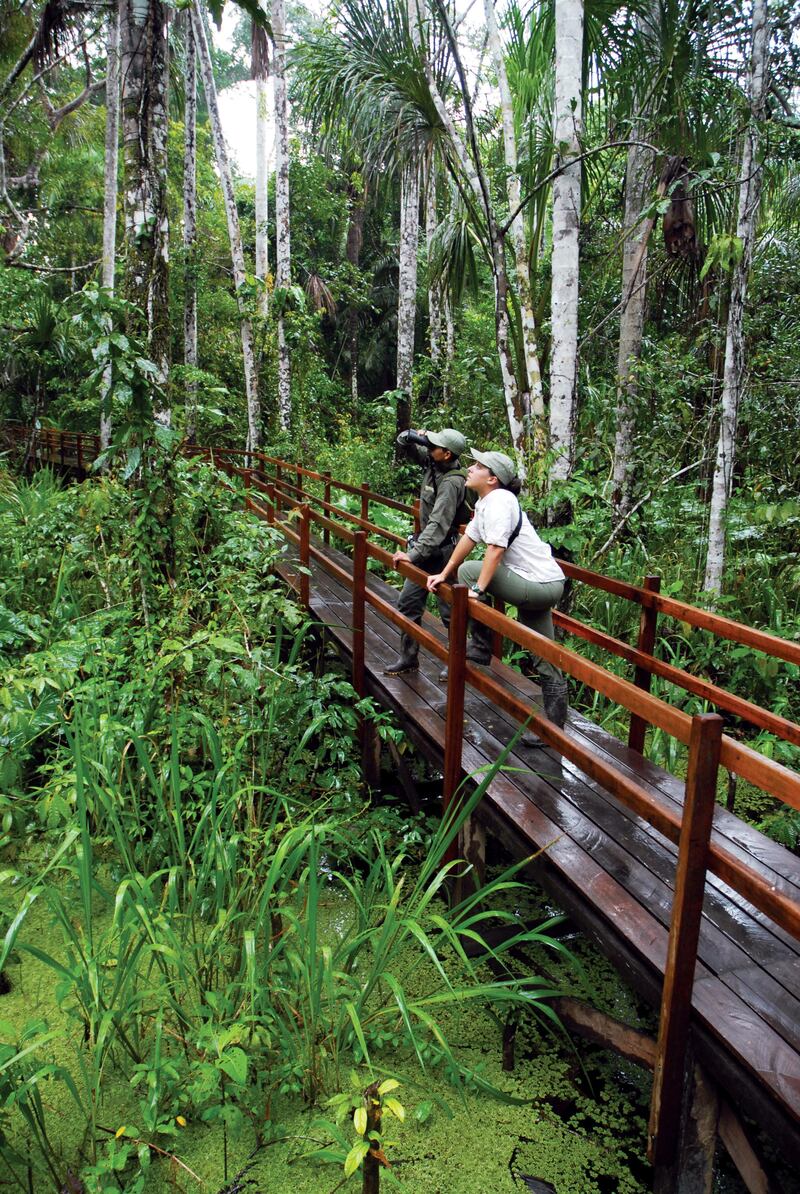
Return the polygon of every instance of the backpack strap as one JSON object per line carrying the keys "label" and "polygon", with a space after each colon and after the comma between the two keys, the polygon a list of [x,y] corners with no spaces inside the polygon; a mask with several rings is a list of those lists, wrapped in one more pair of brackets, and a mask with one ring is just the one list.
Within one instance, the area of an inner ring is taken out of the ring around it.
{"label": "backpack strap", "polygon": [[512,545],[520,533],[522,525],[523,515],[522,505],[518,503],[519,507],[519,517],[515,528],[510,535],[506,547],[506,551]]}

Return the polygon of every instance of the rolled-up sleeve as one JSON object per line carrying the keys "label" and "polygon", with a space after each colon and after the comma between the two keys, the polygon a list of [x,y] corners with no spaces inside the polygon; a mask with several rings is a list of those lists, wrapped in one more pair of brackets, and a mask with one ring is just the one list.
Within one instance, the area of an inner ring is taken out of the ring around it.
{"label": "rolled-up sleeve", "polygon": [[515,528],[519,515],[519,506],[514,496],[503,491],[498,491],[487,504],[484,513],[484,540],[486,544],[506,548],[510,537]]}

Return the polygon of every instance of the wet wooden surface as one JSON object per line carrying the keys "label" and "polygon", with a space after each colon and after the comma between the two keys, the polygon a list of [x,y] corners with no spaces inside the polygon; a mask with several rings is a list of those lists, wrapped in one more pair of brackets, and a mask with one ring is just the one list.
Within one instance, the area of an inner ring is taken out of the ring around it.
{"label": "wet wooden surface", "polygon": [[[640,990],[659,991],[665,962],[678,849],[575,767],[549,750],[518,747],[507,763],[516,770],[499,773],[491,783],[482,808],[486,820],[528,852],[544,850],[538,867],[544,885],[568,900],[570,913],[612,956],[625,954],[629,978],[641,978]],[[705,892],[692,1018],[708,1053],[718,1052],[720,1080],[729,1082],[728,1097],[757,1119],[774,1112],[773,1129],[785,1123],[800,1151],[800,944],[711,874]],[[421,650],[419,672],[389,677],[382,670],[399,653],[399,632],[368,605],[366,609],[365,688],[380,704],[393,710],[412,741],[435,764],[443,761],[447,687],[438,677],[442,664]],[[711,839],[760,870],[777,888],[800,902],[800,859],[717,805]],[[567,730],[646,788],[666,808],[681,809],[684,784],[582,716],[571,711]],[[518,727],[489,700],[468,687],[464,712],[463,774],[476,774],[492,764]],[[347,661],[352,655],[352,600],[350,591],[313,559],[310,598],[312,616],[326,625],[328,637]],[[522,699],[540,705],[539,686],[494,659],[492,673]],[[369,587],[390,600],[397,592],[370,571]],[[438,618],[425,614],[425,627],[447,640]],[[326,547],[329,558],[349,570],[348,557]],[[282,570],[289,579],[293,572],[289,561]]]}

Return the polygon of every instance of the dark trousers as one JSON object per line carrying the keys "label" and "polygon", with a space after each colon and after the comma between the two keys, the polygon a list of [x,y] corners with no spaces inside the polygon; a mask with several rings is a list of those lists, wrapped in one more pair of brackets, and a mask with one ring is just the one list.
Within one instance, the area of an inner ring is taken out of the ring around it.
{"label": "dark trousers", "polygon": [[[428,591],[406,578],[398,600],[398,611],[419,625],[427,603]],[[441,571],[450,553],[440,553],[428,556],[423,563],[415,565],[429,574],[435,574]],[[408,658],[415,657],[419,650],[419,644],[409,635],[402,631],[401,636],[401,650],[404,657]],[[450,617],[450,606],[439,596],[438,601],[440,615],[444,626],[448,629]]]}

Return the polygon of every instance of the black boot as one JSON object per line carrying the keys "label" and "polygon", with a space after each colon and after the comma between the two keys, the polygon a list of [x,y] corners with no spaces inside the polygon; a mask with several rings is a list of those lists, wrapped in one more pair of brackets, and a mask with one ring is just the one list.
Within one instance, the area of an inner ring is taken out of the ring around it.
{"label": "black boot", "polygon": [[418,671],[418,650],[417,645],[411,637],[405,634],[401,634],[401,649],[399,657],[384,669],[383,674],[391,676]]}
{"label": "black boot", "polygon": [[[568,685],[565,677],[557,677],[542,676],[541,683],[545,716],[559,728],[563,728],[567,720],[568,706]],[[531,731],[526,731],[520,740],[521,745],[528,748],[538,748],[547,746],[540,737]]]}
{"label": "black boot", "polygon": [[492,656],[492,646],[493,632],[489,627],[472,619],[471,623],[470,640],[467,645],[465,653],[466,659],[474,663],[482,665],[490,664]]}

